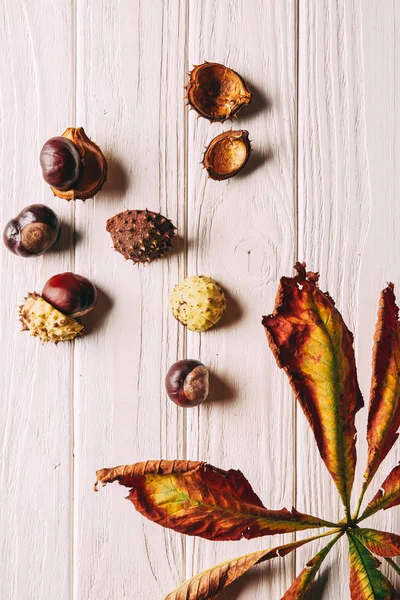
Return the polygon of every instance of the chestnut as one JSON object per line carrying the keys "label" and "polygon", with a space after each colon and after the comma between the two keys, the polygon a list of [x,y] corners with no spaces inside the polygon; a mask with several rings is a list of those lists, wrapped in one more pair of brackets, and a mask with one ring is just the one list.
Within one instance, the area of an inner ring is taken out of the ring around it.
{"label": "chestnut", "polygon": [[167,393],[170,399],[179,406],[184,407],[194,407],[205,401],[209,392],[209,371],[201,362],[191,359],[186,359],[175,362],[170,368],[166,376],[165,383]]}
{"label": "chestnut", "polygon": [[77,181],[80,175],[82,167],[81,157],[77,147],[73,142],[66,138],[61,136],[50,138],[44,145],[40,154],[40,163],[44,180],[50,185],[58,190],[64,191],[72,188]]}
{"label": "chestnut", "polygon": [[64,314],[74,318],[79,317],[84,315],[93,309],[97,299],[97,292],[96,288],[87,278],[70,272],[66,272],[52,277],[46,282],[42,292],[42,297],[51,305]]}
{"label": "chestnut", "polygon": [[44,204],[33,204],[26,207],[14,218],[9,221],[4,229],[3,238],[4,243],[9,250],[18,256],[29,257],[40,256],[50,248],[59,238],[61,231],[61,224],[56,214]]}
{"label": "chestnut", "polygon": [[70,127],[62,135],[49,139],[44,145],[40,154],[40,161],[44,179],[50,186],[55,195],[66,200],[87,199],[92,197],[101,190],[107,176],[107,162],[100,148],[88,138],[83,128],[76,128]]}

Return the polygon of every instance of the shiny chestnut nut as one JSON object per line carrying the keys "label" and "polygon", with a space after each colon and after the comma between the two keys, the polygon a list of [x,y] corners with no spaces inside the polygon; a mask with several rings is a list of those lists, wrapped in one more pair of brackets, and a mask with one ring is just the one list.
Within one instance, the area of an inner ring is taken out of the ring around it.
{"label": "shiny chestnut nut", "polygon": [[184,407],[194,407],[205,401],[209,392],[209,371],[202,363],[196,360],[188,359],[184,359],[173,364],[170,368],[166,376],[165,383],[167,393],[170,399],[179,406]]}
{"label": "shiny chestnut nut", "polygon": [[69,128],[60,136],[52,138],[45,143],[40,154],[40,161],[44,179],[51,187],[54,194],[69,201],[79,199],[85,200],[92,197],[101,190],[106,179],[107,173],[107,162],[100,148],[88,138],[83,128]]}
{"label": "shiny chestnut nut", "polygon": [[50,138],[44,145],[40,154],[40,163],[44,180],[51,186],[62,191],[68,190],[72,188],[79,178],[82,168],[82,160],[78,148],[73,142],[66,138],[61,136]]}
{"label": "shiny chestnut nut", "polygon": [[97,292],[96,288],[87,278],[70,272],[66,272],[52,277],[47,281],[43,289],[42,294],[44,300],[64,314],[74,318],[83,316],[94,308],[97,298]]}
{"label": "shiny chestnut nut", "polygon": [[59,238],[61,231],[61,224],[56,214],[44,204],[34,204],[26,207],[14,218],[9,221],[4,229],[3,238],[4,243],[9,250],[18,256],[29,257],[40,256],[50,248]]}

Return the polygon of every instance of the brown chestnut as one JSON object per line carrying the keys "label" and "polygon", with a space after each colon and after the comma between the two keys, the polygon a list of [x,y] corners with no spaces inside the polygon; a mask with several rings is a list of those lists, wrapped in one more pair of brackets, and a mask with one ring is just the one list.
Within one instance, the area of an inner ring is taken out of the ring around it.
{"label": "brown chestnut", "polygon": [[44,144],[40,156],[40,161],[45,181],[50,184],[52,190],[55,195],[66,200],[87,199],[92,197],[101,190],[106,179],[107,171],[107,162],[100,148],[88,138],[83,128],[69,128],[60,136],[51,138]]}
{"label": "brown chestnut", "polygon": [[50,185],[58,190],[66,191],[72,188],[77,181],[80,175],[82,167],[81,157],[78,148],[73,142],[66,138],[61,136],[50,138],[44,145],[40,154],[40,163],[44,180]]}
{"label": "brown chestnut", "polygon": [[194,407],[205,401],[209,392],[209,371],[201,362],[191,359],[186,359],[175,362],[170,368],[166,376],[165,383],[167,393],[170,399],[179,406],[184,407]]}
{"label": "brown chestnut", "polygon": [[52,277],[46,282],[42,292],[42,297],[50,304],[64,314],[74,318],[82,316],[93,309],[97,299],[97,292],[96,288],[87,278],[70,272],[66,272]]}
{"label": "brown chestnut", "polygon": [[227,179],[234,176],[241,171],[249,159],[251,148],[247,130],[238,130],[236,131],[230,130],[216,136],[210,143],[205,152],[203,160],[203,165],[207,171],[210,178],[219,181]]}
{"label": "brown chestnut", "polygon": [[4,229],[3,238],[4,243],[9,250],[18,256],[29,257],[40,256],[45,252],[58,240],[61,230],[61,224],[56,214],[44,204],[34,204],[26,207],[14,218],[9,221]]}

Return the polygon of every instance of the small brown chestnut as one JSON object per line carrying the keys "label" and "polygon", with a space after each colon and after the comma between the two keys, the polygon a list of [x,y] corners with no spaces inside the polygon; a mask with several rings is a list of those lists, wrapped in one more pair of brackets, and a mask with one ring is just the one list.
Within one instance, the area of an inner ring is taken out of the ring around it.
{"label": "small brown chestnut", "polygon": [[64,314],[76,318],[84,315],[93,309],[97,299],[97,292],[96,288],[87,278],[70,272],[66,272],[52,277],[46,282],[42,292],[42,297],[50,304]]}
{"label": "small brown chestnut", "polygon": [[56,214],[44,204],[34,204],[26,207],[14,218],[9,221],[4,229],[3,238],[4,243],[9,250],[18,256],[29,257],[40,256],[45,252],[58,240],[61,230],[61,224]]}
{"label": "small brown chestnut", "polygon": [[50,185],[58,190],[64,191],[72,188],[77,181],[80,175],[82,167],[82,160],[77,146],[70,140],[61,136],[50,138],[44,145],[40,154],[40,163],[44,180]]}
{"label": "small brown chestnut", "polygon": [[40,161],[44,179],[50,186],[55,195],[66,200],[87,199],[92,197],[101,190],[106,179],[107,171],[107,162],[100,148],[88,138],[83,128],[69,128],[60,136],[51,138],[44,144],[40,156]]}
{"label": "small brown chestnut", "polygon": [[219,181],[227,179],[234,176],[241,171],[246,164],[250,155],[251,147],[247,130],[238,130],[236,131],[230,130],[220,134],[213,139],[208,146],[205,152],[203,160],[203,165],[207,171],[210,178]]}
{"label": "small brown chestnut", "polygon": [[175,362],[170,368],[166,376],[165,383],[167,393],[170,399],[179,406],[184,407],[194,407],[205,401],[209,392],[209,371],[201,362],[191,359],[186,359]]}

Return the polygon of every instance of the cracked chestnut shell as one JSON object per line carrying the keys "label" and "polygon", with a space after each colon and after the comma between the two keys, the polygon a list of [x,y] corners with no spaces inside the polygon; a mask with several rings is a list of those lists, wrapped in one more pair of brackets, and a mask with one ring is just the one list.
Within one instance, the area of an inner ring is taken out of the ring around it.
{"label": "cracked chestnut shell", "polygon": [[243,106],[248,105],[251,101],[252,94],[248,87],[240,75],[231,69],[221,64],[217,63],[204,62],[203,64],[197,66],[190,72],[188,85],[186,87],[188,104],[200,115],[212,122],[223,122],[228,119],[236,116]]}
{"label": "cracked chestnut shell", "polygon": [[42,298],[52,306],[63,314],[74,318],[82,316],[88,313],[94,308],[97,298],[97,290],[93,283],[84,277],[70,272],[66,272],[51,277],[46,283],[42,292]]}
{"label": "cracked chestnut shell", "polygon": [[88,138],[83,128],[69,128],[60,136],[52,138],[45,143],[41,151],[40,160],[44,180],[51,186],[54,195],[69,201],[79,199],[85,200],[92,197],[101,190],[106,179],[107,173],[107,162],[100,148]]}
{"label": "cracked chestnut shell", "polygon": [[186,359],[175,362],[170,368],[166,376],[165,382],[167,394],[171,400],[179,406],[184,407],[193,407],[197,406],[206,400],[209,392],[209,374],[208,370],[201,362],[191,359]]}
{"label": "cracked chestnut shell", "polygon": [[215,137],[210,143],[205,152],[203,160],[203,164],[211,179],[221,181],[234,176],[245,166],[250,156],[251,148],[247,130],[238,130],[236,131],[230,130]]}
{"label": "cracked chestnut shell", "polygon": [[43,204],[33,204],[26,207],[14,218],[9,221],[4,229],[3,238],[4,243],[9,250],[18,256],[27,257],[33,257],[42,255],[45,252],[58,240],[61,232],[61,224],[57,216],[50,208]]}

